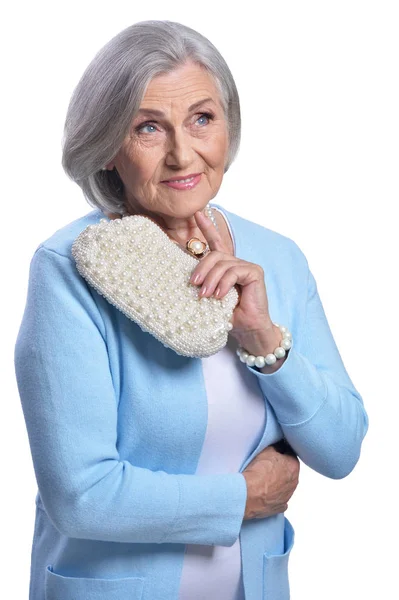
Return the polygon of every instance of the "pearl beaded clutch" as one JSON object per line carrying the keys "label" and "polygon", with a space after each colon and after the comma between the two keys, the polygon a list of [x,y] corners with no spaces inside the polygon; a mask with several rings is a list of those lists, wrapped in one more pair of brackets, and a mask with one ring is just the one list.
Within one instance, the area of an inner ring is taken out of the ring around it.
{"label": "pearl beaded clutch", "polygon": [[99,223],[87,226],[75,239],[71,249],[78,271],[91,286],[108,301],[147,332],[180,355],[192,357],[205,357],[215,354],[225,346],[232,326],[230,320],[239,297],[236,288],[232,287],[223,299],[199,297],[199,287],[190,283],[190,277],[199,260],[171,240],[168,236],[155,222],[143,215],[130,215],[114,220],[100,219]]}

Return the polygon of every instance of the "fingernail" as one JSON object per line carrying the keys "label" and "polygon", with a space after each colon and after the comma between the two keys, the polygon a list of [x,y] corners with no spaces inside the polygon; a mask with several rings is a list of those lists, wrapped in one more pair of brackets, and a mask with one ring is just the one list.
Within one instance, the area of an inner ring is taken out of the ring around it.
{"label": "fingernail", "polygon": [[207,287],[205,286],[203,287],[202,287],[200,291],[200,295],[204,295],[206,293]]}
{"label": "fingernail", "polygon": [[215,297],[219,296],[220,292],[220,287],[218,287],[215,292],[214,295]]}
{"label": "fingernail", "polygon": [[198,282],[200,278],[200,274],[197,273],[193,279],[192,280],[193,283],[197,283]]}

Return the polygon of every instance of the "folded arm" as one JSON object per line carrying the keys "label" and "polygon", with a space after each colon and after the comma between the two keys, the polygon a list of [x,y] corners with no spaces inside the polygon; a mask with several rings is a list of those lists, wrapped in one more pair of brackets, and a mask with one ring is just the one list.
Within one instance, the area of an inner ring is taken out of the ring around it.
{"label": "folded arm", "polygon": [[47,513],[57,529],[70,537],[120,542],[153,543],[190,543],[231,546],[238,537],[244,515],[247,491],[245,479],[241,473],[214,475],[179,475],[138,467],[120,458],[117,447],[118,425],[118,402],[113,388],[103,320],[87,284],[79,274],[71,259],[41,245],[35,252],[30,265],[27,301],[15,347],[14,359],[17,383],[27,429],[35,473],[41,498]]}
{"label": "folded arm", "polygon": [[[332,334],[319,296],[315,279],[311,271],[307,267],[307,300],[306,317],[283,364],[275,372],[267,374],[261,372],[255,367],[246,366],[258,378],[261,391],[273,407],[286,439],[302,461],[316,471],[330,478],[343,478],[351,472],[359,459],[362,442],[368,428],[368,419],[361,396],[354,386],[346,370]],[[303,259],[307,262],[302,252],[297,248]]]}

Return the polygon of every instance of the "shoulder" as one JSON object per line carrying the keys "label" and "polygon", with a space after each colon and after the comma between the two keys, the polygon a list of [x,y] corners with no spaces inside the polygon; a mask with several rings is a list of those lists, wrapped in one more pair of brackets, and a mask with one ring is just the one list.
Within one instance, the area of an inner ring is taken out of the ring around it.
{"label": "shoulder", "polygon": [[100,210],[95,209],[59,228],[37,246],[30,260],[29,271],[29,292],[37,298],[46,296],[55,304],[72,302],[76,309],[76,301],[85,306],[93,317],[97,319],[97,309],[93,290],[79,272],[72,254],[72,245],[77,236],[89,225],[98,223],[104,216]]}
{"label": "shoulder", "polygon": [[70,222],[58,229],[38,245],[35,251],[36,252],[42,248],[60,255],[73,261],[71,250],[73,242],[75,239],[88,225],[97,223],[104,216],[99,209],[95,209],[76,219]]}
{"label": "shoulder", "polygon": [[90,320],[95,323],[98,330],[105,336],[105,331],[98,305],[98,301],[91,287],[79,272],[71,252],[73,241],[88,225],[97,223],[105,215],[99,210],[95,209],[58,229],[36,247],[30,261],[28,291],[26,310],[27,316],[31,311],[33,315],[46,314],[50,318],[57,314],[57,321],[67,320],[69,325],[73,318],[78,318],[83,322],[89,316]]}

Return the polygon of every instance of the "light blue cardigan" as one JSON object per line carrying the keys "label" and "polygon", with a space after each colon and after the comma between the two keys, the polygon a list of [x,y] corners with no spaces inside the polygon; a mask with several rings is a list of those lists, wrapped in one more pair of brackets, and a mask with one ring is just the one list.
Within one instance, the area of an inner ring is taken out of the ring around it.
{"label": "light blue cardigan", "polygon": [[295,241],[211,203],[225,213],[233,232],[237,257],[263,266],[272,321],[287,325],[293,335],[293,345],[281,369],[269,375],[243,364],[258,379],[268,414],[261,442],[245,460],[238,473],[195,475],[207,424],[207,402],[201,360],[179,356],[126,317],[86,283],[77,270],[71,252],[72,241],[89,224],[98,222],[105,215],[96,209],[61,228],[37,247],[31,261],[26,305],[15,347],[15,371],[38,485],[29,600],[177,600],[185,543],[231,546],[240,535],[245,600],[285,600],[289,599],[288,560],[295,536],[290,522],[282,513],[270,518],[243,520],[247,490],[242,471],[258,452],[285,436],[302,461],[327,478],[344,478],[357,464],[368,421],[361,396],[351,382],[334,341],[307,260]]}

